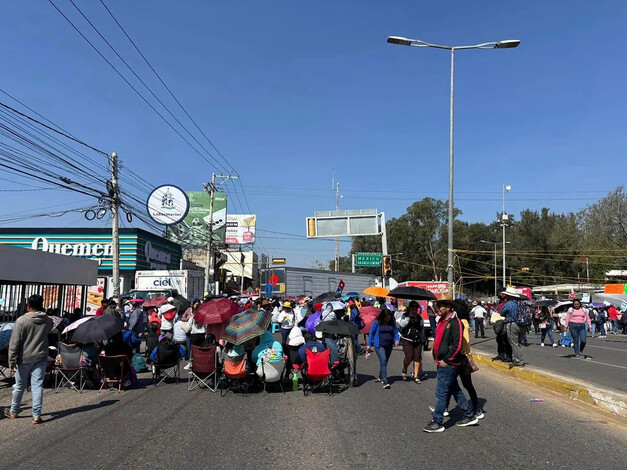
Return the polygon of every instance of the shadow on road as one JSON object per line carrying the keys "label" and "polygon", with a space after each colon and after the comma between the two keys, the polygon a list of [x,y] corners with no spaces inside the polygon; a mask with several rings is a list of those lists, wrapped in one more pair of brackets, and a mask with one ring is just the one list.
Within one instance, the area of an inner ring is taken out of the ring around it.
{"label": "shadow on road", "polygon": [[57,420],[77,413],[81,413],[113,405],[119,402],[119,400],[105,400],[95,404],[76,407],[49,413],[43,413],[43,417],[47,417],[47,421]]}

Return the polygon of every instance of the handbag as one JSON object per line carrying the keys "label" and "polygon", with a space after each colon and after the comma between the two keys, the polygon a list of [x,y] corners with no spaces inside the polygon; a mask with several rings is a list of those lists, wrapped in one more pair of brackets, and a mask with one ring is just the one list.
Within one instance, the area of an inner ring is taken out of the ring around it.
{"label": "handbag", "polygon": [[479,368],[472,357],[472,355],[463,355],[461,360],[460,367],[460,372],[465,375],[470,375],[470,374],[479,370]]}
{"label": "handbag", "polygon": [[479,370],[479,367],[474,358],[472,355],[473,354],[469,354],[467,355],[466,356],[467,360],[470,367],[470,373],[475,372]]}
{"label": "handbag", "polygon": [[185,333],[189,333],[190,329],[190,327],[189,322],[182,322],[181,327],[181,328]]}

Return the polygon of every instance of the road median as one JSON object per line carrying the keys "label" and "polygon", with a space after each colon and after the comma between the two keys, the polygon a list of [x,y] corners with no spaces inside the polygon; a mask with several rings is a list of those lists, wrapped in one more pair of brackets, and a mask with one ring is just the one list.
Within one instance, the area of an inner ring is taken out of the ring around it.
{"label": "road median", "polygon": [[473,355],[480,364],[510,375],[543,388],[604,409],[623,417],[627,417],[627,395],[619,391],[603,389],[593,384],[586,383],[574,378],[556,374],[541,368],[530,366],[509,368],[509,365],[500,361],[494,361],[487,355],[474,351]]}

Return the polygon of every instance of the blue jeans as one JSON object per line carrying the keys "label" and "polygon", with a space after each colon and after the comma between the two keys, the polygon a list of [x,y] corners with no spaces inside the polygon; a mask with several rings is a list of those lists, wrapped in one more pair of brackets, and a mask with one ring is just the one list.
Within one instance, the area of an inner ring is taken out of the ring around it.
{"label": "blue jeans", "polygon": [[594,336],[596,332],[596,326],[597,326],[596,322],[592,322],[591,325],[592,329],[591,330],[591,334],[594,338]]}
{"label": "blue jeans", "polygon": [[19,413],[22,400],[23,394],[27,387],[29,376],[31,380],[32,404],[32,414],[33,418],[41,417],[41,413],[43,398],[43,382],[47,365],[47,361],[36,363],[30,363],[17,365],[15,373],[15,384],[13,387],[11,409],[11,413],[15,414]]}
{"label": "blue jeans", "polygon": [[597,328],[600,336],[606,336],[605,323],[605,321],[601,321],[603,322],[597,322]]}
{"label": "blue jeans", "polygon": [[619,327],[619,321],[614,319],[612,319],[611,321],[610,319],[612,326],[612,332],[615,333],[618,331]]}
{"label": "blue jeans", "polygon": [[569,323],[569,330],[573,343],[575,356],[579,354],[579,353],[583,353],[586,343],[586,324],[577,324]]}
{"label": "blue jeans", "polygon": [[555,343],[553,335],[553,325],[552,323],[548,325],[547,324],[547,328],[541,329],[541,343],[544,343],[545,339],[548,333],[549,342],[550,340],[551,344]]}
{"label": "blue jeans", "polygon": [[374,347],[375,351],[379,359],[380,366],[380,370],[379,377],[383,382],[387,382],[387,364],[389,360],[393,346],[387,347]]}
{"label": "blue jeans", "polygon": [[448,366],[446,367],[438,366],[437,370],[436,397],[436,402],[433,414],[433,421],[439,424],[443,423],[443,414],[447,407],[450,397],[454,398],[466,418],[473,418],[474,411],[472,404],[468,401],[464,393],[457,382],[458,372],[456,368]]}

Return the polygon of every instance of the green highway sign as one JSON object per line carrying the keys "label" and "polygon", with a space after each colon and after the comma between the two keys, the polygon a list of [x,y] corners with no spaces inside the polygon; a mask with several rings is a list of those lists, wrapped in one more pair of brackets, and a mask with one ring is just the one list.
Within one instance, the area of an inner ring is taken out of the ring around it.
{"label": "green highway sign", "polygon": [[382,253],[364,252],[359,252],[355,254],[355,267],[380,267],[382,262]]}

